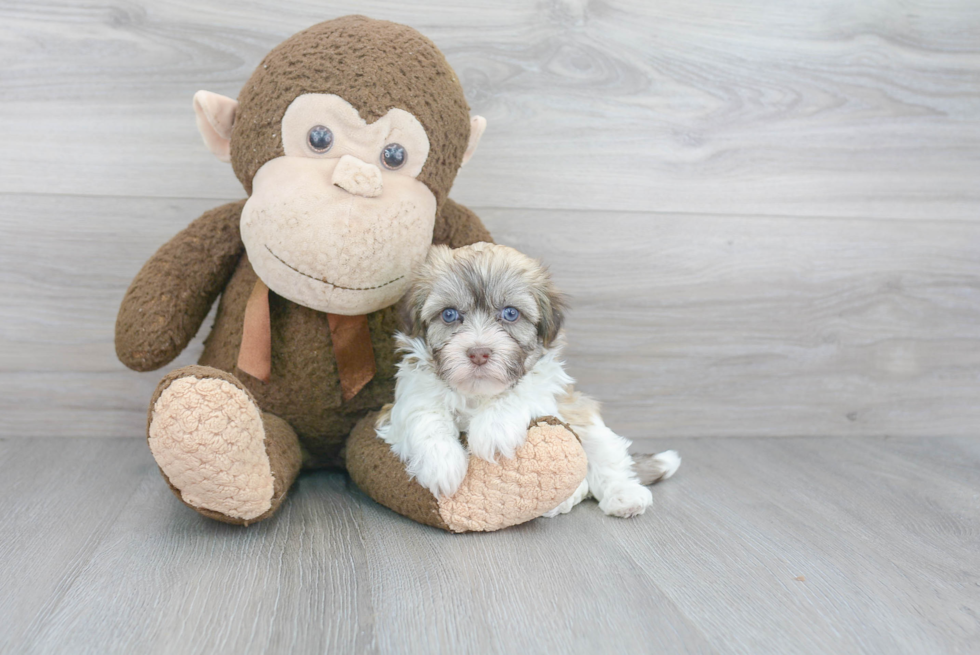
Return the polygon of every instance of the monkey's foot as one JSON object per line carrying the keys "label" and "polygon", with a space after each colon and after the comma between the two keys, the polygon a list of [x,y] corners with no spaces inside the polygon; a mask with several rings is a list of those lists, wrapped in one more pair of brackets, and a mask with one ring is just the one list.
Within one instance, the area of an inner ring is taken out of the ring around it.
{"label": "monkey's foot", "polygon": [[554,509],[575,493],[585,478],[587,467],[586,455],[574,434],[554,418],[540,419],[529,428],[527,440],[512,459],[500,459],[494,463],[470,456],[468,473],[459,488],[452,496],[437,498],[407,475],[403,464],[384,441],[377,437],[374,428],[376,414],[371,414],[356,425],[349,438],[347,448],[347,467],[354,482],[377,502],[411,519],[453,532],[492,531],[526,522]]}
{"label": "monkey's foot", "polygon": [[185,503],[206,516],[227,522],[245,524],[267,517],[277,509],[299,469],[301,458],[297,437],[288,424],[274,416],[262,413],[250,394],[234,376],[210,367],[190,366],[178,370],[165,377],[156,390],[149,413],[148,440],[151,451],[162,473],[176,495]]}

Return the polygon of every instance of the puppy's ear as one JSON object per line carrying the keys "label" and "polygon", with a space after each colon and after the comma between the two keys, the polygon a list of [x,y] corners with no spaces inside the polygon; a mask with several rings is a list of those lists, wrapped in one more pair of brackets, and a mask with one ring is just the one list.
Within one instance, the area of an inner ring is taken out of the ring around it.
{"label": "puppy's ear", "polygon": [[537,287],[535,294],[541,317],[538,323],[538,334],[545,348],[550,346],[557,337],[563,327],[564,315],[567,305],[565,299],[549,278],[546,283]]}
{"label": "puppy's ear", "polygon": [[423,317],[422,312],[427,296],[426,287],[417,280],[411,291],[404,299],[404,311],[402,315],[407,323],[407,333],[411,337],[415,338],[423,336],[425,332]]}
{"label": "puppy's ear", "polygon": [[424,262],[419,266],[414,275],[414,280],[409,292],[404,298],[399,309],[399,313],[402,320],[406,325],[406,333],[413,337],[420,337],[424,335],[425,331],[423,316],[423,309],[432,287],[433,281],[441,268],[445,268],[452,259],[451,249],[447,246],[441,245],[434,245],[430,249]]}
{"label": "puppy's ear", "polygon": [[395,305],[398,325],[397,331],[410,336],[414,336],[414,319],[412,313],[412,307],[411,302],[412,294],[411,291],[402,296]]}

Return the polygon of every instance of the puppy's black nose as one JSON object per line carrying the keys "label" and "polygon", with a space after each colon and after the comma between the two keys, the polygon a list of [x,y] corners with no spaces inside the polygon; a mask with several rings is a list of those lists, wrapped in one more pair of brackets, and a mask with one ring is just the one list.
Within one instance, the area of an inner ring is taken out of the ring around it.
{"label": "puppy's black nose", "polygon": [[467,355],[472,362],[477,366],[481,366],[487,363],[492,352],[490,348],[471,348],[467,350]]}

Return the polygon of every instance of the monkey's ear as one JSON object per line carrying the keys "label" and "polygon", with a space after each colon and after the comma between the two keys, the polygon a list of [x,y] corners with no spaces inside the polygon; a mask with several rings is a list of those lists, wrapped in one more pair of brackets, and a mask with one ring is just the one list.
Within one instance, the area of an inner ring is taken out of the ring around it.
{"label": "monkey's ear", "polygon": [[211,92],[201,90],[194,95],[193,104],[195,112],[197,126],[209,150],[220,160],[224,162],[230,162],[230,142],[238,104],[237,100]]}
{"label": "monkey's ear", "polygon": [[487,126],[487,122],[485,118],[481,116],[473,116],[471,119],[471,128],[467,147],[462,159],[462,166],[468,162],[475,152],[481,137]]}

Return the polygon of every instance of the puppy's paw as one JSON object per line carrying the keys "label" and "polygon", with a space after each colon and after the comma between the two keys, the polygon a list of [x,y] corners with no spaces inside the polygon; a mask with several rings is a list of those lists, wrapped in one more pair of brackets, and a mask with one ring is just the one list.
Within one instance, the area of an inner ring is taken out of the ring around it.
{"label": "puppy's paw", "polygon": [[479,458],[487,461],[494,462],[498,454],[507,459],[513,459],[515,452],[526,442],[528,426],[522,421],[513,420],[509,417],[502,417],[494,416],[494,412],[484,412],[472,421],[467,432],[467,441],[470,453]]}
{"label": "puppy's paw", "polygon": [[436,497],[451,496],[459,487],[468,472],[468,455],[459,442],[432,441],[417,449],[412,455],[406,470],[421,485],[426,488]]}
{"label": "puppy's paw", "polygon": [[589,495],[589,490],[587,480],[583,480],[571,497],[570,497],[554,509],[541,515],[546,518],[553,518],[561,514],[567,514],[576,505],[583,501]]}
{"label": "puppy's paw", "polygon": [[653,502],[652,493],[648,488],[636,482],[616,484],[605,490],[603,497],[599,504],[600,509],[607,515],[628,518],[642,514]]}

